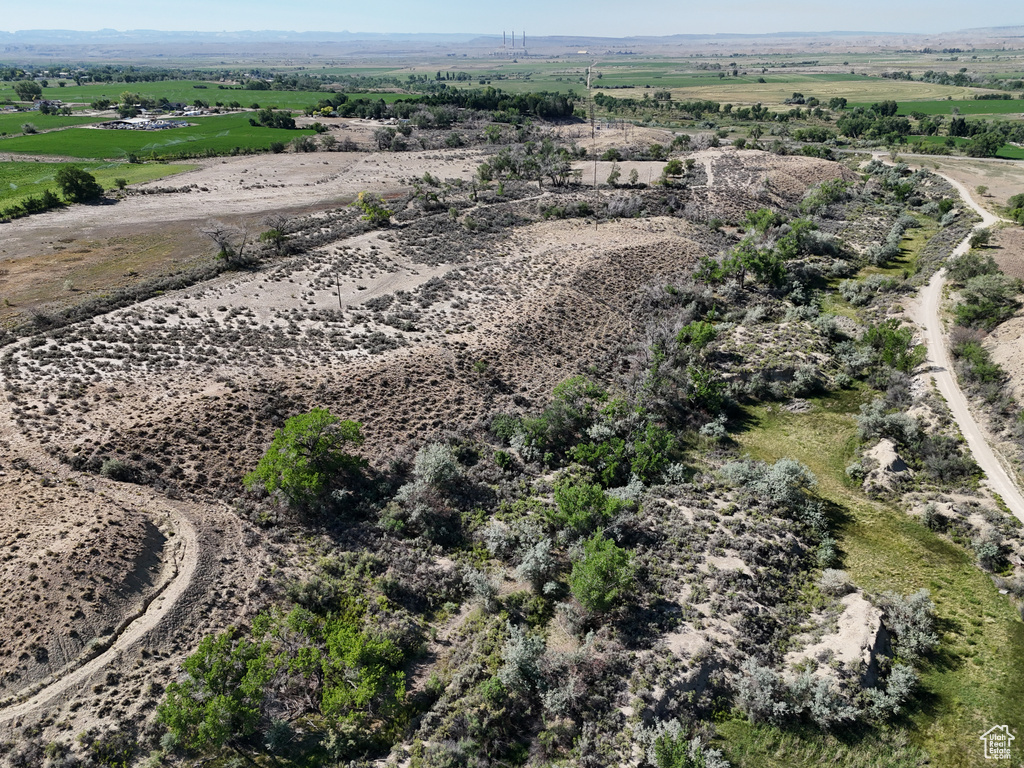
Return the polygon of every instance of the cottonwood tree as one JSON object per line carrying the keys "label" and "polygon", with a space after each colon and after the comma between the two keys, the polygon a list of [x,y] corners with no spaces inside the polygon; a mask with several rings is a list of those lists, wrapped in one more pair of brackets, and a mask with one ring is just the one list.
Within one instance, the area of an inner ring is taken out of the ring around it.
{"label": "cottonwood tree", "polygon": [[213,221],[199,232],[211,239],[218,249],[217,257],[223,259],[230,266],[244,266],[248,264],[247,247],[249,243],[249,230],[225,224],[221,222]]}
{"label": "cottonwood tree", "polygon": [[248,489],[261,488],[270,493],[280,490],[291,504],[299,506],[313,502],[325,492],[334,478],[343,473],[355,471],[366,464],[362,458],[347,452],[348,447],[362,445],[361,423],[341,419],[323,408],[314,408],[311,412],[288,418],[283,428],[276,431],[270,446],[254,470],[245,476],[244,483]]}
{"label": "cottonwood tree", "polygon": [[55,175],[55,181],[66,200],[73,203],[92,202],[100,199],[103,195],[103,189],[92,174],[76,166],[69,165],[61,168]]}
{"label": "cottonwood tree", "polygon": [[22,80],[14,83],[13,88],[21,101],[31,101],[36,98],[41,98],[42,94],[42,87],[37,83],[30,80]]}

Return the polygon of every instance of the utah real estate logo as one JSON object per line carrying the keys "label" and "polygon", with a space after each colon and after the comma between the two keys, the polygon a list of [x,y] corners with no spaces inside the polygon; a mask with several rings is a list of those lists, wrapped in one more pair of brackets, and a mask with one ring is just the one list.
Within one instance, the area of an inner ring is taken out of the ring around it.
{"label": "utah real estate logo", "polygon": [[991,728],[979,738],[984,742],[984,759],[1005,760],[1009,760],[1011,743],[1016,738],[1010,732],[1009,726],[1005,725],[999,725]]}

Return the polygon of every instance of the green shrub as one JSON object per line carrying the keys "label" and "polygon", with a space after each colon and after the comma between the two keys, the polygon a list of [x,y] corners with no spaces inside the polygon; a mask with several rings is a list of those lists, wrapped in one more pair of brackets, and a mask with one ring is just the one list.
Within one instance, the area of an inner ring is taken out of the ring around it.
{"label": "green shrub", "polygon": [[292,504],[303,504],[311,502],[321,495],[339,473],[356,470],[364,464],[363,459],[342,450],[351,444],[357,446],[362,444],[361,424],[353,421],[344,421],[322,408],[315,408],[311,412],[289,418],[282,429],[276,430],[272,443],[254,470],[245,476],[244,481],[247,488],[263,487],[269,494],[279,489]]}
{"label": "green shrub", "polygon": [[594,613],[606,613],[614,608],[632,587],[634,579],[633,553],[619,547],[598,532],[584,542],[582,557],[573,563],[569,584],[573,595],[585,609]]}
{"label": "green shrub", "polygon": [[566,474],[556,482],[554,489],[556,510],[550,514],[552,522],[559,528],[568,528],[580,535],[585,535],[610,522],[622,509],[624,502],[607,495],[601,486]]}

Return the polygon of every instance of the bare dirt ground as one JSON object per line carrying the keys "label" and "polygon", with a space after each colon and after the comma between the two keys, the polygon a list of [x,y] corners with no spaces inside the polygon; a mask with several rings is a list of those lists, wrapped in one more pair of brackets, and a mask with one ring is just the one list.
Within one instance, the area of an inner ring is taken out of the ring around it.
{"label": "bare dirt ground", "polygon": [[[410,218],[385,231],[363,231],[351,209],[320,209],[304,219],[309,249],[253,272],[234,273],[6,347],[2,352],[5,416],[0,423],[0,539],[4,544],[4,626],[0,630],[0,695],[19,700],[0,709],[0,732],[44,719],[53,734],[151,712],[181,659],[204,634],[250,615],[268,600],[263,573],[285,565],[279,546],[216,499],[230,500],[284,418],[318,405],[364,424],[367,454],[380,466],[400,452],[491,412],[521,411],[544,401],[555,384],[573,373],[630,365],[612,353],[644,329],[644,288],[685,280],[696,258],[719,250],[719,235],[699,221],[762,204],[792,202],[814,183],[847,171],[819,160],[728,151],[699,153],[688,217],[622,218],[599,223],[580,219],[536,221],[537,208],[553,198],[528,189],[516,202],[463,206],[454,220],[449,211]],[[201,217],[254,216],[342,199],[368,186],[386,192],[427,171],[437,177],[465,178],[476,170],[476,154],[460,152],[383,155],[284,155],[210,162],[188,180],[211,191],[134,197],[109,208],[81,208],[12,224],[5,266],[38,256],[39,243],[70,221],[69,237],[90,237],[145,221],[186,228]],[[111,482],[94,474],[112,458],[124,462],[145,486]],[[628,206],[629,190],[600,193]]]}
{"label": "bare dirt ground", "polygon": [[[991,213],[997,213],[997,206],[1005,205],[1008,198],[1024,190],[1024,163],[1019,161],[992,159],[946,158],[939,156],[925,160],[922,156],[916,156],[912,162],[928,169],[937,171],[960,182],[971,191],[975,201]],[[975,191],[978,186],[985,186],[989,190],[983,195]]]}
{"label": "bare dirt ground", "polygon": [[[1024,523],[1024,497],[1006,460],[990,446],[991,436],[981,422],[974,417],[967,398],[957,383],[950,355],[946,347],[940,313],[945,273],[939,270],[922,290],[914,308],[914,318],[922,328],[928,349],[928,359],[933,365],[925,375],[931,376],[947,404],[977,463],[985,474],[985,481],[990,490],[1000,496],[1013,514]],[[958,179],[946,177],[958,190],[961,196],[983,219],[976,227],[992,227],[1000,220],[982,207]],[[965,239],[953,252],[954,257],[966,253],[969,247],[969,239]]]}

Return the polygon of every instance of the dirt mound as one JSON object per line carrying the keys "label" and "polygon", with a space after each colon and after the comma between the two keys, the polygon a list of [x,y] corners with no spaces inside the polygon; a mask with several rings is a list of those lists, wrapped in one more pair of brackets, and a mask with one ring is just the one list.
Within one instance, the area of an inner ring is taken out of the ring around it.
{"label": "dirt mound", "polygon": [[18,469],[3,459],[0,495],[19,502],[11,508],[6,504],[0,528],[0,545],[4,551],[0,573],[5,586],[0,599],[0,611],[5,617],[0,644],[0,700],[55,673],[110,636],[126,617],[138,612],[164,579],[164,552],[167,545],[167,528],[143,507],[114,503],[94,490],[27,469]]}

